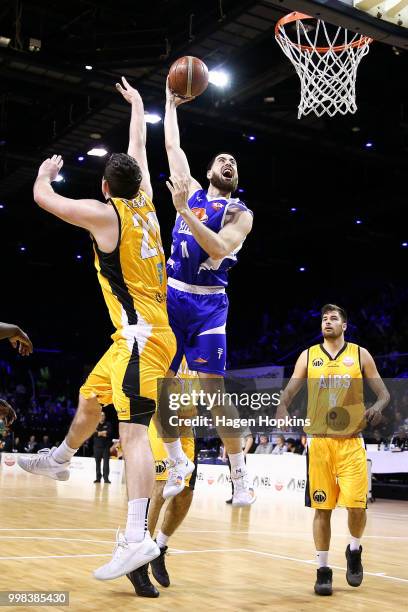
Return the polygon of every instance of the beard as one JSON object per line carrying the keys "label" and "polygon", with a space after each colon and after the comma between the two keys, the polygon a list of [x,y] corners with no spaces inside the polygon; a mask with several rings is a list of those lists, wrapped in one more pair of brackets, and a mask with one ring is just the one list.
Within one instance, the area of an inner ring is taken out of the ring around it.
{"label": "beard", "polygon": [[237,189],[238,181],[238,177],[236,176],[229,180],[227,180],[221,175],[213,172],[210,182],[211,185],[223,192],[232,193]]}
{"label": "beard", "polygon": [[331,330],[324,330],[322,333],[324,338],[335,339],[339,338],[343,333],[343,330],[341,329],[337,331],[333,329]]}

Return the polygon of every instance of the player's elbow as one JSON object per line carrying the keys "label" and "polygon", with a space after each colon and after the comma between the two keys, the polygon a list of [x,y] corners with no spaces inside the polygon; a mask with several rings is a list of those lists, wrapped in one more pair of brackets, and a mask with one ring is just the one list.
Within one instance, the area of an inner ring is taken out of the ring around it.
{"label": "player's elbow", "polygon": [[229,255],[231,251],[228,247],[223,241],[220,241],[215,244],[211,250],[213,252],[209,253],[209,254],[212,259],[219,260],[223,259]]}

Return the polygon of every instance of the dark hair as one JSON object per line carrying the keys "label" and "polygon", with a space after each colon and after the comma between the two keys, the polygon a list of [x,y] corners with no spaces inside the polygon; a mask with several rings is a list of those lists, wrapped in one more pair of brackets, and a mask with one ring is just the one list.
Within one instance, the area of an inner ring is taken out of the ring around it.
{"label": "dark hair", "polygon": [[237,160],[236,159],[235,155],[229,152],[225,151],[222,151],[215,154],[210,161],[207,166],[207,171],[209,171],[211,169],[214,162],[216,158],[220,155],[224,154],[232,156],[235,160]]}
{"label": "dark hair", "polygon": [[337,305],[328,303],[330,304],[328,304],[324,305],[321,310],[321,315],[322,319],[323,317],[327,312],[334,311],[338,312],[338,313],[343,320],[343,322],[347,322],[347,314],[344,308],[341,307]]}
{"label": "dark hair", "polygon": [[113,153],[110,157],[106,164],[104,172],[104,179],[108,182],[110,195],[113,197],[121,197],[126,199],[130,199],[136,196],[139,190],[142,179],[141,169],[135,159],[129,155],[124,153]]}

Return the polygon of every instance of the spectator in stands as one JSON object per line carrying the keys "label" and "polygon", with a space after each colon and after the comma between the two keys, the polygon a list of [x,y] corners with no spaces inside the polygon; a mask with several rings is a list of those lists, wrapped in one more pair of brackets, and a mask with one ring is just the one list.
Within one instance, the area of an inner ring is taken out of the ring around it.
{"label": "spectator in stands", "polygon": [[297,448],[296,440],[292,438],[288,438],[286,441],[287,452],[290,453],[297,453]]}
{"label": "spectator in stands", "polygon": [[37,444],[36,440],[35,435],[31,435],[28,442],[24,448],[24,451],[27,453],[36,453],[37,451]]}
{"label": "spectator in stands", "polygon": [[19,437],[17,435],[13,440],[11,450],[11,452],[16,453],[20,453],[24,452],[24,448],[22,443]]}
{"label": "spectator in stands", "polygon": [[49,437],[48,435],[44,435],[42,438],[42,442],[39,443],[37,448],[37,452],[40,450],[47,449],[51,449]]}
{"label": "spectator in stands", "polygon": [[277,438],[277,443],[274,448],[272,452],[272,454],[278,454],[280,455],[286,452],[287,452],[287,447],[285,443],[285,439],[283,435],[279,435]]}
{"label": "spectator in stands", "polygon": [[273,449],[272,445],[269,441],[267,436],[263,434],[261,435],[260,436],[259,443],[255,451],[255,454],[271,454]]}
{"label": "spectator in stands", "polygon": [[303,433],[301,436],[300,443],[300,454],[305,455],[307,454],[307,435]]}

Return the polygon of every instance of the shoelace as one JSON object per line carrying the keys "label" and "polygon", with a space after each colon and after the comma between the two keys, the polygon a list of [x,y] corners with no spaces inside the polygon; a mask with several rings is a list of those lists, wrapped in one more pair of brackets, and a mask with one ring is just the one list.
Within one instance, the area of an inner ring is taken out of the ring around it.
{"label": "shoelace", "polygon": [[48,447],[43,449],[39,450],[36,457],[31,458],[28,460],[28,464],[30,468],[39,464],[43,463],[45,458],[49,456],[51,451]]}
{"label": "shoelace", "polygon": [[171,464],[169,464],[168,470],[169,474],[167,482],[169,484],[176,484],[177,478],[182,475],[180,475],[179,476],[177,466],[178,468],[178,462],[173,460]]}
{"label": "shoelace", "polygon": [[234,481],[234,490],[237,491],[245,491],[249,489],[249,482],[248,475],[245,473],[233,479]]}
{"label": "shoelace", "polygon": [[120,558],[124,550],[128,548],[128,543],[126,539],[125,535],[120,532],[120,527],[118,527],[116,534],[116,543],[113,552],[113,558],[116,559]]}

